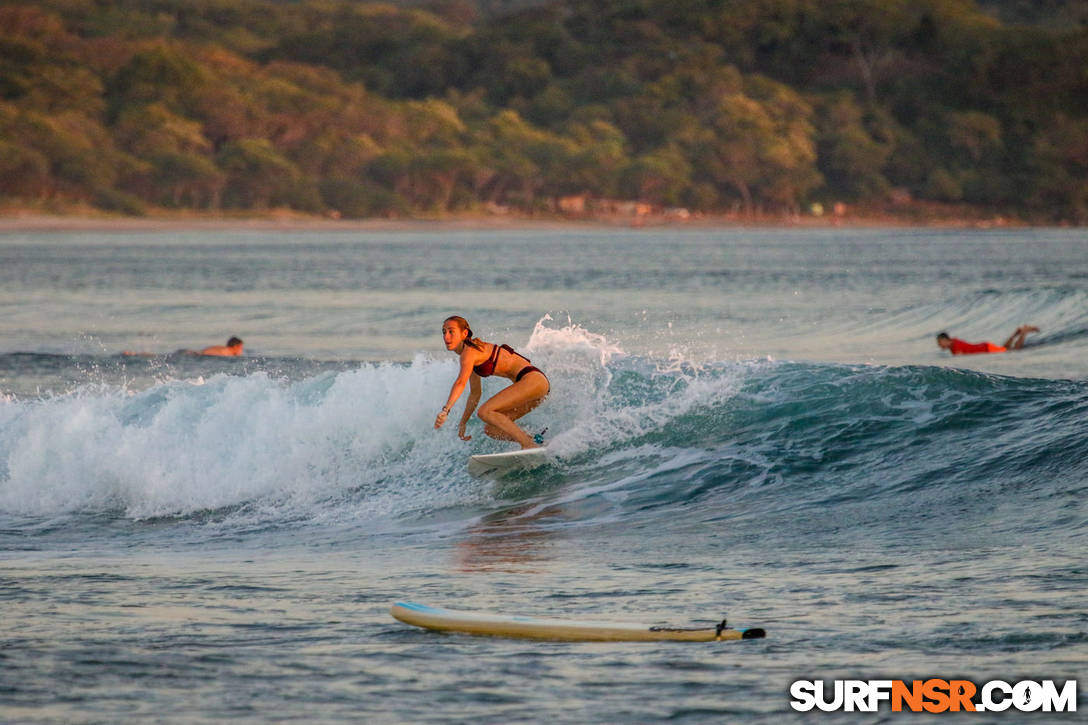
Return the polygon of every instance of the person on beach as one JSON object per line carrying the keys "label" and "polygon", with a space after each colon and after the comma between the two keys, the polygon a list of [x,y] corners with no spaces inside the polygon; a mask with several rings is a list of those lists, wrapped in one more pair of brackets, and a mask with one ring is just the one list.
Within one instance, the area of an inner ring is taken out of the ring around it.
{"label": "person on beach", "polygon": [[224,346],[210,346],[203,349],[197,354],[208,356],[216,356],[225,357],[242,355],[244,342],[237,337],[231,337]]}
{"label": "person on beach", "polygon": [[942,332],[937,335],[937,344],[942,349],[948,350],[954,355],[964,354],[997,353],[1021,349],[1024,345],[1025,339],[1028,334],[1039,331],[1038,327],[1027,325],[1021,325],[1005,342],[1003,346],[999,346],[991,342],[969,343],[957,338],[950,337],[947,332]]}
{"label": "person on beach", "polygon": [[447,350],[456,353],[460,359],[460,371],[452,386],[446,403],[436,417],[433,428],[438,429],[446,422],[449,413],[464,391],[466,384],[470,387],[469,396],[458,427],[458,435],[463,440],[472,440],[465,433],[466,425],[481,399],[481,378],[496,375],[509,379],[512,383],[480,405],[477,415],[485,424],[484,433],[492,438],[517,442],[524,450],[544,445],[542,434],[531,436],[514,422],[541,404],[550,391],[549,379],[526,358],[515,351],[509,345],[490,343],[474,337],[466,318],[452,315],[443,322],[442,333]]}

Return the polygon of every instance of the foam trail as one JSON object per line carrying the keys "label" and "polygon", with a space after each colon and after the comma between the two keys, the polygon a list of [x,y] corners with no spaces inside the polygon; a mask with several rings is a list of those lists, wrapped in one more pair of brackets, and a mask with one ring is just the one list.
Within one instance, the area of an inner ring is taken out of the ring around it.
{"label": "foam trail", "polygon": [[[504,445],[477,434],[470,445],[457,438],[455,424],[433,431],[434,414],[456,374],[456,361],[448,355],[435,360],[419,354],[410,364],[367,364],[345,372],[327,372],[291,382],[262,372],[164,381],[139,391],[120,385],[83,386],[65,394],[25,402],[11,397],[0,402],[0,512],[41,516],[75,512],[118,512],[135,519],[193,514],[242,507],[273,519],[322,516],[335,509],[346,517],[375,519],[473,502],[486,495],[464,474],[464,459],[475,450],[500,450]],[[560,329],[547,328],[541,320],[528,347],[560,391],[527,422],[557,432],[572,428],[579,419],[596,414],[597,391],[606,390],[611,376],[605,363],[623,352],[603,338],[573,325]],[[495,391],[494,383],[485,383],[485,395]]]}
{"label": "foam trail", "polygon": [[[466,476],[463,463],[469,453],[509,447],[480,435],[478,421],[471,422],[472,444],[459,441],[454,424],[434,432],[434,414],[456,373],[456,362],[449,355],[436,359],[420,355],[409,364],[369,364],[344,372],[330,371],[291,382],[262,372],[165,381],[139,391],[116,385],[85,386],[67,394],[31,401],[8,399],[0,403],[0,512],[39,516],[78,512],[119,512],[129,518],[174,517],[243,508],[239,514],[274,520],[327,517],[386,519],[410,512],[477,503],[490,495]],[[670,420],[724,399],[729,389],[719,376],[702,378],[650,361],[625,355],[620,346],[573,323],[553,328],[547,316],[539,322],[526,348],[553,382],[552,396],[523,422],[530,427],[550,428],[553,448],[561,457],[603,450],[667,427]],[[485,382],[485,395],[494,392],[498,383]]]}
{"label": "foam trail", "polygon": [[[448,479],[449,468],[433,462],[452,460],[454,445],[448,436],[428,435],[435,405],[453,373],[452,362],[436,363],[419,358],[410,365],[378,364],[339,374],[325,374],[295,383],[273,380],[265,372],[242,377],[219,375],[200,385],[175,380],[135,394],[123,389],[85,388],[68,395],[32,402],[0,403],[0,456],[5,468],[0,488],[0,510],[41,514],[81,510],[100,511],[120,509],[133,518],[178,515],[239,505],[257,500],[278,501],[290,508],[337,496],[409,467],[425,478]],[[370,502],[376,515],[397,508],[390,499],[404,500],[415,479],[403,479]],[[431,486],[430,497],[439,499],[442,485]]]}

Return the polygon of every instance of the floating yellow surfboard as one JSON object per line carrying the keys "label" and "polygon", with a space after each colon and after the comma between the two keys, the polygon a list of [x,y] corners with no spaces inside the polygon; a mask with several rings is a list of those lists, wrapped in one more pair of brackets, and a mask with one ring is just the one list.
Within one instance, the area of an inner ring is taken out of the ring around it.
{"label": "floating yellow surfboard", "polygon": [[487,612],[454,610],[429,606],[411,602],[398,602],[391,606],[390,614],[401,622],[437,631],[515,638],[564,641],[717,641],[765,638],[765,632],[762,628],[734,629],[727,627],[724,619],[718,626],[698,628],[678,628],[619,622],[560,619],[505,615]]}

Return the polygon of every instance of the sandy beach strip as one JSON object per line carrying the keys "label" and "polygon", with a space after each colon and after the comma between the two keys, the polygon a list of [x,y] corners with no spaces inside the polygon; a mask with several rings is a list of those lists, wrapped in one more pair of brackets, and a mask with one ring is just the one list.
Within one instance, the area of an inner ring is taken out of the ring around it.
{"label": "sandy beach strip", "polygon": [[451,230],[554,230],[618,228],[639,228],[848,227],[978,227],[1031,226],[1020,220],[999,217],[929,216],[897,215],[886,213],[864,213],[845,216],[766,216],[755,218],[729,214],[695,215],[682,220],[656,215],[635,219],[625,216],[593,216],[577,217],[479,214],[447,215],[431,218],[398,218],[342,219],[275,212],[251,216],[210,215],[154,215],[135,217],[84,214],[54,215],[23,211],[7,212],[0,210],[0,233],[37,232],[91,232],[252,231],[284,232],[317,231],[371,232],[376,231],[427,232]]}

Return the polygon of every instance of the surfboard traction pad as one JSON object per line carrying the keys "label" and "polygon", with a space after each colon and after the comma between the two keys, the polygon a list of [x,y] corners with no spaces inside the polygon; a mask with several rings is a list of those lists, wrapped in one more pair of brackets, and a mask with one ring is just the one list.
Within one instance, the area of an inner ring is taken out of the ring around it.
{"label": "surfboard traction pad", "polygon": [[390,609],[391,616],[402,622],[434,631],[486,636],[557,641],[724,641],[765,638],[766,634],[763,628],[751,628],[740,630],[729,628],[725,619],[714,627],[680,627],[656,626],[642,627],[636,624],[616,622],[609,623],[569,621],[522,616],[499,615],[494,613],[436,608],[411,602],[396,602]]}

